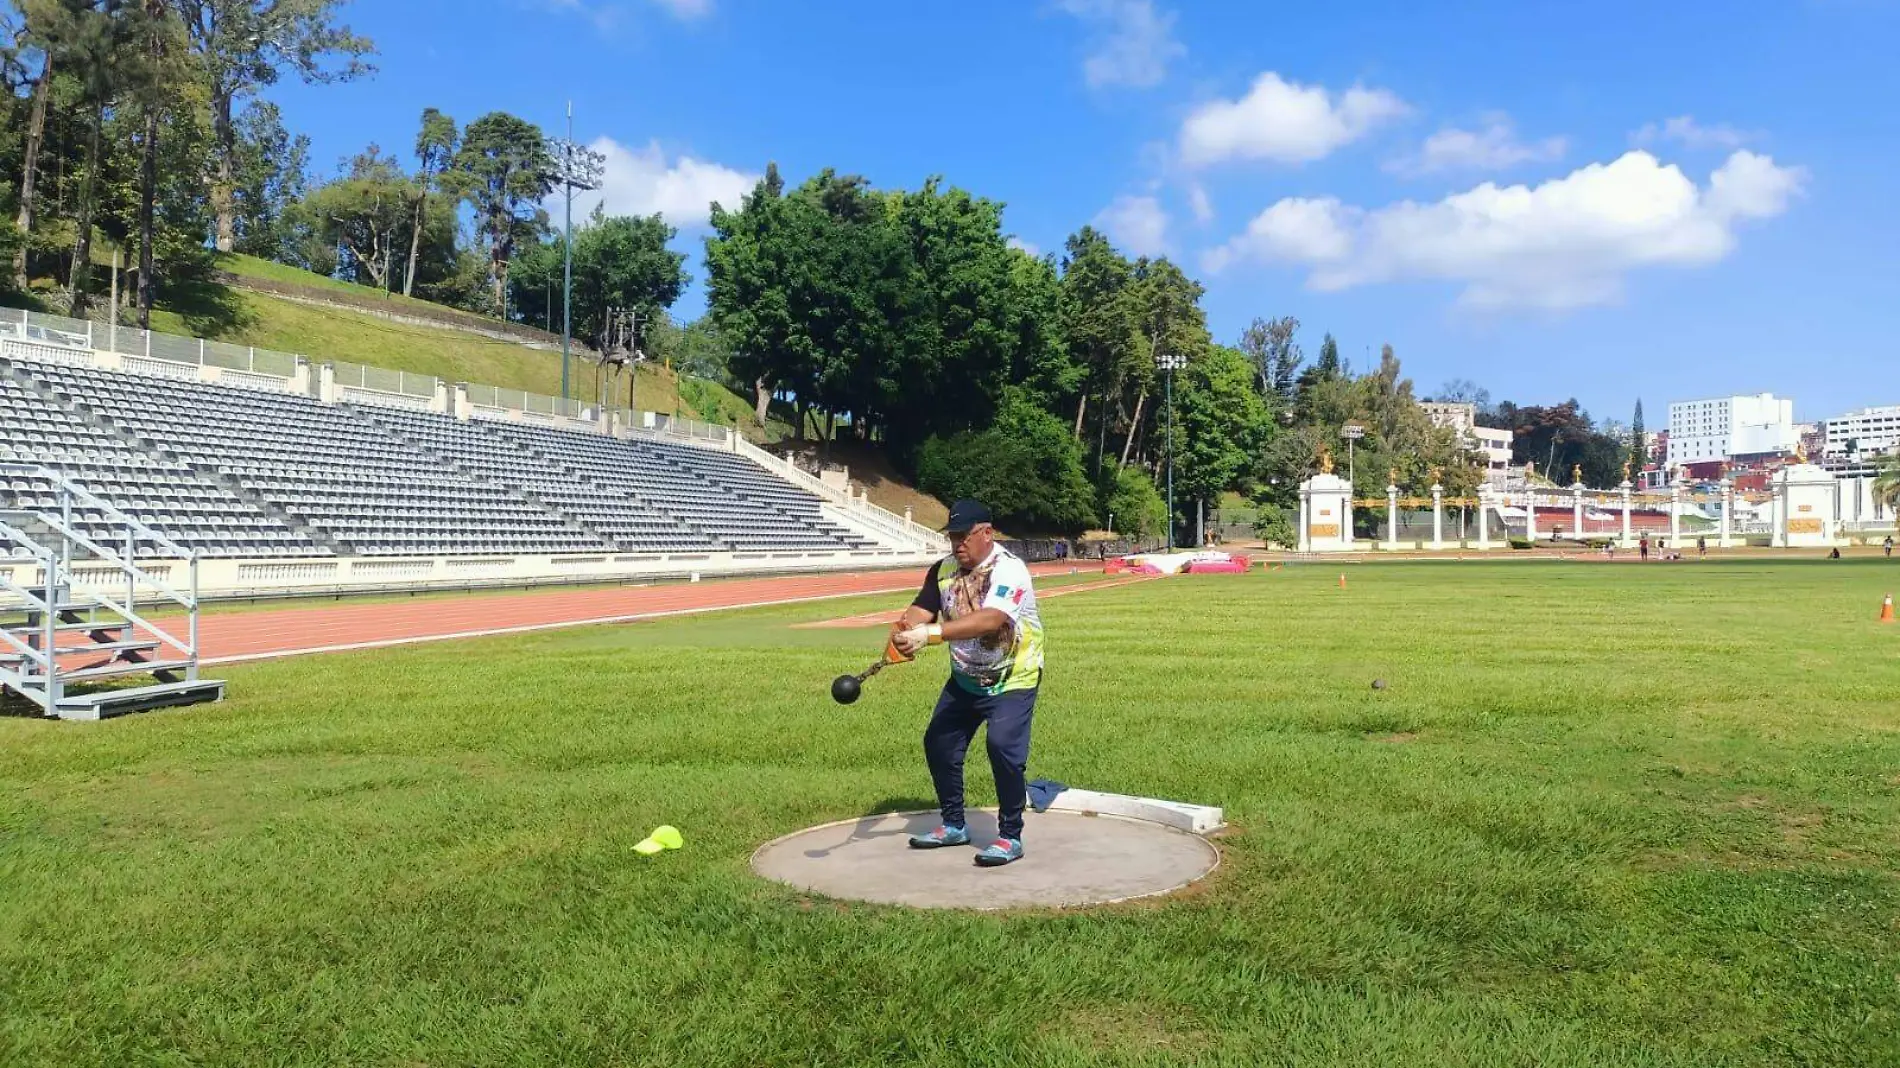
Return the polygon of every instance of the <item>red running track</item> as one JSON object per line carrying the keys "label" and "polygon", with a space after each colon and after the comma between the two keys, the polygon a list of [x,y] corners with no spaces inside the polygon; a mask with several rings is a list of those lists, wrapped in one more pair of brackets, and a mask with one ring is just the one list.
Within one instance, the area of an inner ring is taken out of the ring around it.
{"label": "red running track", "polygon": [[[922,580],[922,569],[725,580],[705,583],[519,593],[409,602],[360,603],[200,616],[201,663],[214,664],[608,623],[617,623],[727,609],[793,603],[876,593],[910,593]],[[1043,575],[1100,571],[1100,563],[1077,562],[1035,565],[1031,571]]]}

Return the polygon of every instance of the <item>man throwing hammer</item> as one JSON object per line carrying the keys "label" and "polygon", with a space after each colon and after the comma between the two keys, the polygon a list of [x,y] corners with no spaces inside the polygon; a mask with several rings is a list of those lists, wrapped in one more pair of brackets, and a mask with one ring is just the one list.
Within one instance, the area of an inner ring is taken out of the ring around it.
{"label": "man throwing hammer", "polygon": [[987,723],[987,747],[999,799],[998,837],[975,854],[975,864],[987,867],[1006,865],[1024,856],[1022,840],[1031,721],[1043,665],[1043,630],[1027,564],[995,542],[989,510],[974,500],[960,500],[952,506],[947,528],[953,552],[932,567],[893,641],[906,656],[928,645],[948,643],[952,669],[924,735],[925,754],[940,805],[942,825],[929,833],[912,836],[910,846],[923,849],[970,844],[964,816],[964,759],[979,726]]}

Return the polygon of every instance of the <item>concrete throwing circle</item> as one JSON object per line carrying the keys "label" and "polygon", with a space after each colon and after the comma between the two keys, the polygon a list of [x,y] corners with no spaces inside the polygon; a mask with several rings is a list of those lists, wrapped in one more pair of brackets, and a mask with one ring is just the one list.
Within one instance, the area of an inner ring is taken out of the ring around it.
{"label": "concrete throwing circle", "polygon": [[1113,816],[1056,811],[1027,813],[1024,833],[1025,857],[1001,868],[983,869],[973,863],[976,848],[996,837],[995,812],[972,810],[967,821],[974,845],[923,850],[908,847],[908,836],[932,830],[940,822],[937,812],[887,813],[820,825],[768,842],[754,853],[751,866],[760,876],[828,897],[917,907],[966,909],[1057,908],[1110,903],[1165,893],[1194,883],[1218,867],[1219,851],[1202,837],[1156,823]]}

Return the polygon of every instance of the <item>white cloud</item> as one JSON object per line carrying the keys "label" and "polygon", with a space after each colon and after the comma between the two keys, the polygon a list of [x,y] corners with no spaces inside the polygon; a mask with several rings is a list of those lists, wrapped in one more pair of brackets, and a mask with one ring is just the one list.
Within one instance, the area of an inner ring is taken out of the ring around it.
{"label": "white cloud", "polygon": [[1203,256],[1203,266],[1211,273],[1219,273],[1232,263],[1245,258],[1303,263],[1329,262],[1342,258],[1350,252],[1352,243],[1346,209],[1334,198],[1286,198],[1274,204],[1253,219],[1244,233]]}
{"label": "white cloud", "polygon": [[1428,137],[1417,154],[1388,164],[1387,169],[1396,173],[1418,175],[1464,170],[1504,170],[1524,163],[1553,161],[1562,157],[1568,149],[1567,140],[1559,135],[1528,143],[1517,141],[1513,127],[1507,118],[1493,115],[1481,129],[1474,131],[1447,127]]}
{"label": "white cloud", "polygon": [[[630,17],[629,4],[621,0],[538,0],[541,7],[554,12],[580,15],[592,23],[596,31],[605,34],[619,29]],[[679,21],[691,21],[710,15],[715,0],[651,0],[652,4],[661,8]]]}
{"label": "white cloud", "polygon": [[1355,86],[1336,96],[1322,87],[1289,82],[1270,70],[1257,76],[1246,96],[1234,101],[1218,100],[1199,106],[1185,120],[1180,135],[1181,158],[1188,166],[1202,166],[1234,159],[1258,159],[1295,164],[1315,161],[1362,137],[1378,125],[1406,114],[1410,109],[1399,97],[1385,90]]}
{"label": "white cloud", "polygon": [[602,188],[596,193],[586,194],[586,203],[602,202],[609,215],[663,215],[668,223],[686,230],[702,226],[707,222],[712,201],[734,209],[759,180],[759,176],[684,155],[670,161],[657,141],[634,150],[603,136],[589,146],[606,158]]}
{"label": "white cloud", "polygon": [[1311,267],[1308,286],[1324,292],[1399,280],[1449,281],[1463,286],[1459,302],[1471,307],[1564,309],[1616,300],[1627,272],[1647,266],[1691,267],[1720,261],[1735,248],[1739,222],[1780,215],[1805,186],[1807,172],[1746,151],[1734,152],[1702,188],[1673,165],[1664,165],[1645,151],[1631,151],[1609,164],[1593,164],[1534,187],[1488,183],[1433,203],[1403,202],[1370,211],[1333,200],[1281,200],[1254,219],[1245,232],[1203,257],[1208,270],[1220,270],[1243,260],[1290,262]]}
{"label": "white cloud", "polygon": [[1664,141],[1674,141],[1693,149],[1709,148],[1736,149],[1750,140],[1750,136],[1726,124],[1704,125],[1698,123],[1690,116],[1684,115],[1667,119],[1661,123],[1648,123],[1632,134],[1632,141],[1639,145],[1649,145]]}
{"label": "white cloud", "polygon": [[1022,251],[1033,258],[1039,258],[1042,254],[1039,246],[1031,242],[1012,235],[1006,241],[1008,247]]}
{"label": "white cloud", "polygon": [[1151,196],[1123,196],[1118,198],[1094,218],[1093,224],[1101,228],[1125,252],[1134,256],[1160,256],[1167,252],[1169,218],[1157,199]]}
{"label": "white cloud", "polygon": [[1213,206],[1205,188],[1196,183],[1189,186],[1188,195],[1190,208],[1197,222],[1204,225],[1212,221],[1215,214]]}
{"label": "white cloud", "polygon": [[653,0],[659,6],[664,8],[676,18],[688,21],[706,16],[711,12],[714,0]]}
{"label": "white cloud", "polygon": [[616,29],[626,14],[620,5],[602,0],[540,0],[543,6],[554,13],[579,15],[589,21],[597,32],[605,34]]}
{"label": "white cloud", "polygon": [[1091,53],[1084,61],[1084,78],[1091,87],[1118,85],[1149,88],[1164,80],[1170,63],[1186,54],[1186,47],[1172,37],[1175,13],[1157,10],[1151,0],[1060,0],[1060,9],[1099,28]]}

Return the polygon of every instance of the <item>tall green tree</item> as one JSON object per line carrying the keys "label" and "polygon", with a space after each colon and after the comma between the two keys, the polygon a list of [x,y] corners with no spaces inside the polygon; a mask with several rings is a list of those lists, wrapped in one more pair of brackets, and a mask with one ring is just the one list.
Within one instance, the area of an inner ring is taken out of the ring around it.
{"label": "tall green tree", "polygon": [[[138,219],[139,261],[137,279],[137,322],[142,329],[148,329],[155,298],[160,230],[160,177],[161,129],[174,135],[184,133],[192,124],[188,104],[190,97],[179,63],[183,48],[180,23],[164,0],[143,0],[142,50],[147,75],[134,98],[142,117],[142,130],[138,138]],[[175,158],[182,137],[169,138]],[[200,172],[195,165],[182,171],[196,178]],[[167,175],[174,179],[182,172],[167,168]]]}
{"label": "tall green tree", "polygon": [[408,226],[415,188],[393,157],[383,154],[379,146],[373,145],[352,160],[348,174],[311,192],[303,202],[302,211],[322,240],[340,246],[347,254],[347,269],[354,279],[383,290],[391,288],[395,242]]}
{"label": "tall green tree", "polygon": [[1010,302],[1012,353],[1009,380],[1018,385],[1035,405],[1052,412],[1066,410],[1083,382],[1086,370],[1071,357],[1062,322],[1063,292],[1053,255],[1037,258],[1019,249],[1010,250]]}
{"label": "tall green tree", "polygon": [[983,500],[1005,527],[1020,531],[1078,533],[1096,522],[1093,495],[1084,473],[1082,449],[1062,420],[1042,409],[1013,388],[1006,391],[993,426],[985,430],[927,439],[920,450],[917,472],[919,488],[946,501],[965,496]]}
{"label": "tall green tree", "polygon": [[705,242],[708,315],[731,346],[731,372],[754,392],[756,424],[765,426],[771,397],[786,383],[785,362],[795,324],[785,277],[792,268],[794,242],[788,231],[784,181],[774,162],[734,211],[714,202],[710,216],[710,233]]}
{"label": "tall green tree", "polygon": [[[81,0],[25,0],[21,8],[22,20],[21,30],[27,53],[37,55],[37,69],[32,78],[31,106],[27,123],[17,194],[18,208],[15,225],[22,238],[30,238],[33,232],[48,110],[53,96],[55,71],[60,67],[60,56],[86,6]],[[14,287],[24,293],[27,288],[27,246],[23,241],[15,251],[13,266]]]}
{"label": "tall green tree", "polygon": [[1326,333],[1324,337],[1316,359],[1296,376],[1295,387],[1295,405],[1304,417],[1316,398],[1316,392],[1344,380],[1346,376],[1346,368],[1339,354],[1337,343],[1332,334]]}
{"label": "tall green tree", "polygon": [[[608,216],[598,207],[574,232],[572,310],[574,334],[601,344],[611,310],[634,311],[642,322],[651,322],[676,301],[688,279],[684,266],[685,255],[668,247],[677,232],[657,214],[648,217]],[[519,255],[510,276],[511,304],[522,320],[534,325],[558,320],[563,279],[565,238],[556,234],[552,239],[532,247]]]}
{"label": "tall green tree", "polygon": [[[1166,258],[1137,262],[1130,296],[1135,307],[1142,349],[1126,371],[1125,381],[1132,384],[1136,394],[1132,414],[1127,421],[1120,461],[1125,467],[1135,455],[1137,442],[1156,413],[1146,407],[1157,386],[1160,373],[1154,363],[1164,353],[1190,362],[1203,356],[1212,344],[1199,302],[1205,289]],[[1122,396],[1117,394],[1117,416],[1121,415]],[[1101,414],[1106,419],[1109,413],[1106,408]]]}
{"label": "tall green tree", "polygon": [[1130,298],[1134,267],[1117,252],[1104,234],[1087,225],[1067,239],[1062,267],[1063,323],[1069,354],[1082,368],[1085,376],[1074,415],[1073,434],[1080,441],[1091,394],[1102,401],[1116,391],[1143,351],[1135,302]]}
{"label": "tall green tree", "polygon": [[88,310],[94,229],[102,192],[102,173],[107,161],[105,130],[108,111],[151,73],[143,61],[142,38],[146,15],[139,5],[128,0],[91,0],[78,5],[66,4],[68,18],[62,20],[64,38],[57,46],[74,81],[73,102],[85,145],[76,163],[81,179],[73,215],[74,237],[68,279],[71,296],[68,313],[83,318]]}
{"label": "tall green tree", "polygon": [[1046,285],[1004,241],[999,206],[933,180],[915,192],[879,192],[860,178],[825,170],[789,192],[774,166],[736,212],[716,206],[707,245],[709,315],[732,344],[732,370],[754,388],[761,421],[770,396],[784,396],[795,405],[801,436],[812,412],[823,416],[823,438],[831,439],[837,417],[848,416],[856,434],[883,440],[900,466],[922,440],[986,425],[1012,370],[1023,367],[1039,392],[1066,387],[1062,353],[1043,327],[1026,321],[1024,302],[1049,296]]}
{"label": "tall green tree", "polygon": [[1647,464],[1648,455],[1642,402],[1639,398],[1636,402],[1630,430],[1630,443],[1627,462],[1631,471],[1640,473]]}
{"label": "tall green tree", "polygon": [[1273,411],[1289,409],[1297,403],[1298,374],[1305,357],[1295,338],[1300,325],[1298,318],[1287,316],[1273,319],[1255,318],[1242,334],[1239,347],[1253,364],[1261,393]]}
{"label": "tall green tree", "polygon": [[412,295],[417,274],[423,233],[427,222],[430,193],[440,187],[443,177],[454,160],[461,136],[452,118],[432,107],[423,111],[415,147],[418,168],[415,178],[416,199],[411,231],[411,240],[403,291],[406,296]]}
{"label": "tall green tree", "polygon": [[535,239],[547,230],[547,218],[539,206],[554,188],[555,176],[545,137],[538,127],[506,112],[491,112],[468,125],[455,156],[450,182],[474,210],[476,230],[488,245],[493,302],[496,313],[505,311],[509,265],[518,244]]}
{"label": "tall green tree", "polygon": [[337,21],[346,0],[169,0],[182,20],[209,104],[213,137],[213,168],[208,189],[215,220],[215,244],[220,251],[233,252],[238,242],[239,135],[233,118],[237,105],[257,90],[275,83],[287,71],[309,83],[327,83],[356,77],[372,70],[367,60],[375,45]]}
{"label": "tall green tree", "polygon": [[233,201],[236,251],[277,261],[289,260],[294,237],[288,216],[293,206],[307,194],[310,141],[307,135],[292,135],[284,128],[278,107],[260,99],[249,104],[237,119]]}
{"label": "tall green tree", "polygon": [[998,396],[1012,369],[1016,346],[1023,342],[1015,309],[1012,266],[1019,255],[1008,247],[1002,228],[1002,205],[956,188],[945,188],[935,176],[916,191],[891,194],[890,216],[898,232],[900,265],[894,266],[880,305],[909,319],[889,354],[892,364],[881,380],[873,414],[881,421],[887,440],[901,455],[926,435],[986,425],[996,409]]}
{"label": "tall green tree", "polygon": [[[1257,455],[1265,448],[1273,432],[1273,421],[1257,388],[1252,362],[1239,350],[1217,345],[1188,365],[1177,384],[1174,472],[1177,510],[1185,517],[1189,501],[1194,503],[1193,515],[1203,515],[1207,500],[1217,500],[1225,491],[1242,487]],[[1199,523],[1195,525],[1197,539],[1200,535]]]}
{"label": "tall green tree", "polygon": [[1151,476],[1139,467],[1118,465],[1105,480],[1099,510],[1109,529],[1139,539],[1155,536],[1164,530],[1167,519],[1166,503]]}

